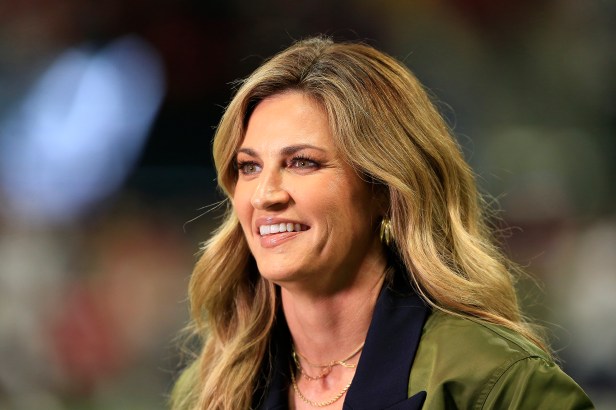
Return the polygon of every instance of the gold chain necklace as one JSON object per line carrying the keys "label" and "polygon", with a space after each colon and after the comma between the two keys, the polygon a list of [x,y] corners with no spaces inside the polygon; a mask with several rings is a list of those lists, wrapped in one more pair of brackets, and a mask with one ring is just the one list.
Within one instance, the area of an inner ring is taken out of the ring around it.
{"label": "gold chain necklace", "polygon": [[[350,364],[346,362],[356,356],[364,347],[364,342],[345,358],[341,360],[335,360],[325,364],[315,364],[310,362],[307,358],[296,351],[294,346],[292,346],[292,358],[297,368],[304,377],[309,380],[312,381],[318,380],[325,377],[331,373],[332,367],[340,365],[346,368],[354,369],[358,366],[355,364]],[[295,372],[291,364],[290,369],[292,386],[295,392],[302,401],[313,407],[326,407],[338,401],[347,391],[351,387],[352,379],[340,392],[330,399],[320,402],[316,402],[309,399],[300,391],[295,376]],[[304,359],[309,366],[322,369],[320,374],[317,376],[310,376],[304,371],[298,358],[298,354],[303,359]]]}
{"label": "gold chain necklace", "polygon": [[309,399],[303,395],[299,389],[294,373],[295,373],[292,367],[290,369],[292,385],[295,392],[302,401],[313,407],[325,407],[330,405],[334,403],[340,399],[347,391],[351,387],[352,379],[337,395],[332,398],[325,401],[320,402],[316,402]]}
{"label": "gold chain necklace", "polygon": [[[363,343],[350,355],[342,360],[332,361],[326,364],[321,365],[312,363],[304,356],[300,354],[295,351],[294,346],[292,349],[292,357],[295,364],[297,368],[303,376],[307,379],[311,381],[315,381],[323,378],[327,376],[331,372],[333,367],[337,365],[340,365],[346,368],[355,368],[358,366],[355,364],[345,363],[359,353],[362,349],[364,344]],[[303,367],[298,359],[298,355],[300,356],[307,362],[309,366],[322,369],[321,370],[320,374],[316,376],[312,376],[305,372]]]}
{"label": "gold chain necklace", "polygon": [[294,362],[297,368],[300,372],[302,376],[304,376],[307,380],[314,381],[318,380],[325,377],[326,376],[330,373],[332,368],[330,366],[326,369],[322,369],[320,374],[316,376],[312,376],[306,373],[300,363],[297,357],[297,355],[295,351],[293,351],[292,356]]}
{"label": "gold chain necklace", "polygon": [[324,364],[316,364],[312,363],[304,356],[300,353],[296,351],[294,345],[292,348],[292,354],[295,361],[298,362],[297,355],[304,359],[309,366],[317,368],[326,368],[331,370],[332,366],[340,365],[347,368],[354,368],[357,366],[354,364],[349,364],[345,362],[349,360],[355,356],[363,349],[365,342],[364,342],[356,348],[352,353],[345,358],[341,360],[333,360],[328,363]]}

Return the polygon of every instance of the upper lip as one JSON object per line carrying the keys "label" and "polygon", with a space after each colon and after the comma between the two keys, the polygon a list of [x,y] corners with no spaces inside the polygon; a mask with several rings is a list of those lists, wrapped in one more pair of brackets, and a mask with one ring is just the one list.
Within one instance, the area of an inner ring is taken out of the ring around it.
{"label": "upper lip", "polygon": [[266,225],[270,225],[284,223],[301,224],[302,226],[306,226],[299,221],[286,218],[279,217],[275,217],[269,216],[271,217],[260,217],[255,220],[255,232],[259,235],[259,230],[261,226]]}

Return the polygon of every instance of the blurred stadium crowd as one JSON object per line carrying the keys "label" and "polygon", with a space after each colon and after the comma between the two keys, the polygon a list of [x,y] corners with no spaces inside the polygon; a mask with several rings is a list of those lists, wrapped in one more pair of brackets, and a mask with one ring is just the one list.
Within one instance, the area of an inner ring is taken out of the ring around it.
{"label": "blurred stadium crowd", "polygon": [[600,409],[616,404],[616,185],[611,181],[616,169],[616,53],[616,4],[609,0],[526,0],[495,2],[488,0],[386,0],[288,1],[108,0],[7,0],[0,2],[0,409],[162,409],[179,364],[177,334],[187,321],[186,288],[199,243],[208,237],[220,212],[210,149],[212,132],[231,94],[233,81],[246,76],[267,57],[299,38],[323,32],[339,39],[364,40],[404,61],[431,91],[450,122],[484,190],[500,208],[506,250],[544,285],[540,293],[524,282],[519,286],[528,312],[549,327],[564,367],[587,391]]}

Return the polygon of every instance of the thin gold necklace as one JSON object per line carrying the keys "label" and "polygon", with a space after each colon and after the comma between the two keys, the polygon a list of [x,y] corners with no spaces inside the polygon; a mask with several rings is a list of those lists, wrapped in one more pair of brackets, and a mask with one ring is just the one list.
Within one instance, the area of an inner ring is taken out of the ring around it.
{"label": "thin gold necklace", "polygon": [[[292,344],[292,358],[297,368],[306,379],[313,381],[323,378],[330,374],[334,366],[340,365],[346,368],[354,369],[358,366],[354,364],[345,363],[354,357],[363,349],[365,342],[364,342],[355,349],[352,353],[342,360],[334,360],[324,364],[316,364],[312,363],[304,356],[295,350],[295,346]],[[291,364],[290,369],[292,385],[295,392],[302,401],[313,407],[325,407],[330,405],[339,400],[347,391],[351,384],[352,380],[336,395],[332,398],[321,402],[316,402],[309,399],[300,391],[295,376],[295,372]],[[320,374],[317,376],[311,376],[304,371],[298,358],[298,354],[303,359],[304,359],[309,366],[322,369]]]}
{"label": "thin gold necklace", "polygon": [[295,392],[302,401],[313,407],[325,407],[330,405],[334,403],[340,399],[347,391],[351,387],[352,379],[337,395],[332,398],[325,401],[320,402],[316,402],[309,399],[303,395],[299,389],[294,373],[294,368],[293,370],[292,365],[290,369],[292,385]]}
{"label": "thin gold necklace", "polygon": [[330,373],[332,368],[330,367],[326,369],[321,369],[321,370],[320,374],[316,376],[312,376],[305,372],[302,366],[297,357],[297,354],[293,350],[292,357],[294,362],[297,368],[300,372],[302,376],[304,376],[307,380],[311,381],[315,381],[321,379],[325,377]]}
{"label": "thin gold necklace", "polygon": [[[317,380],[322,378],[328,375],[331,371],[333,366],[340,365],[346,368],[356,368],[356,364],[347,363],[347,361],[354,357],[363,349],[365,342],[363,342],[349,355],[345,358],[341,360],[334,360],[329,362],[325,364],[315,364],[311,362],[303,355],[295,350],[295,346],[292,344],[292,357],[295,363],[301,374],[309,380]],[[323,369],[318,376],[311,376],[306,373],[300,363],[298,356],[300,356],[310,367]]]}
{"label": "thin gold necklace", "polygon": [[330,368],[336,365],[341,365],[347,368],[354,368],[357,366],[354,364],[349,364],[345,362],[349,360],[355,356],[363,349],[365,342],[363,342],[349,355],[345,358],[341,360],[334,360],[329,362],[325,364],[315,364],[310,362],[305,356],[298,352],[297,353],[293,345],[293,355],[297,354],[303,359],[304,359],[309,366],[317,368]]}

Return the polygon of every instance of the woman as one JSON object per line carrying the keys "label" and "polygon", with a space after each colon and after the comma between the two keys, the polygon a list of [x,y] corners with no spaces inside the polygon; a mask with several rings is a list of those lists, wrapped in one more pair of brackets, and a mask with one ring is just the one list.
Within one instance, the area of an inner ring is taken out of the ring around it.
{"label": "woman", "polygon": [[195,331],[205,341],[202,351],[177,382],[173,394],[173,408],[208,409],[343,408],[356,409],[523,408],[589,408],[593,406],[578,386],[555,365],[543,341],[521,315],[512,282],[511,266],[490,241],[473,175],[446,125],[415,77],[396,60],[370,47],[358,44],[336,44],[323,37],[299,42],[269,60],[244,81],[223,116],[214,140],[214,155],[220,184],[231,204],[224,222],[205,246],[190,283],[190,299]]}

